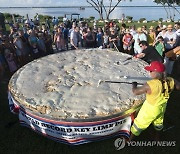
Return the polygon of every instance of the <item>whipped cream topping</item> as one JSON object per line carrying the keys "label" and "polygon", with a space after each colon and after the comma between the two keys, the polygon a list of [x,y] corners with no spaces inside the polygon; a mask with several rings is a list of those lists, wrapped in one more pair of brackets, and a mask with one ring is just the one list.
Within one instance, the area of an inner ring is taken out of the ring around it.
{"label": "whipped cream topping", "polygon": [[[144,71],[144,66],[148,64],[143,61],[135,58],[125,61],[130,55],[125,54],[105,49],[102,50],[98,49],[85,49],[83,50],[76,50],[59,53],[47,56],[29,63],[17,71],[10,80],[9,87],[11,93],[18,102],[28,107],[34,108],[38,112],[45,114],[51,117],[60,118],[90,118],[109,115],[126,110],[132,107],[135,99],[136,100],[144,101],[145,97],[144,95],[136,96],[132,94],[132,85],[124,83],[114,83],[104,82],[107,81],[130,82],[136,81],[140,83],[144,83],[150,79],[148,72]],[[45,110],[41,111],[43,107]]]}

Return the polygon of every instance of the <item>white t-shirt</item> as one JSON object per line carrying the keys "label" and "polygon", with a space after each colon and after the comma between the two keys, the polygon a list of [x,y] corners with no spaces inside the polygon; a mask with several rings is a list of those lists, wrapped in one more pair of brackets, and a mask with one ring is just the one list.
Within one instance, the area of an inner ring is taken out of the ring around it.
{"label": "white t-shirt", "polygon": [[137,33],[133,36],[134,42],[135,40],[134,45],[134,50],[135,54],[141,53],[142,51],[142,50],[139,45],[139,42],[142,41],[147,41],[147,36],[143,33],[139,34]]}
{"label": "white t-shirt", "polygon": [[173,40],[174,41],[175,40],[176,42],[177,37],[176,33],[172,31],[172,32],[167,31],[165,34],[164,38],[165,48],[168,49],[172,49],[175,45],[176,44],[171,44],[167,43],[168,41]]}
{"label": "white t-shirt", "polygon": [[67,22],[68,19],[65,17],[63,18],[63,22]]}
{"label": "white t-shirt", "polygon": [[158,37],[162,36],[164,39],[166,32],[165,33],[161,31],[157,36],[156,39],[156,41]]}
{"label": "white t-shirt", "polygon": [[78,39],[77,32],[76,32],[73,30],[70,35],[70,41],[71,39],[76,47],[78,44]]}
{"label": "white t-shirt", "polygon": [[133,37],[136,33],[137,34],[135,30],[134,29],[130,29],[130,33]]}

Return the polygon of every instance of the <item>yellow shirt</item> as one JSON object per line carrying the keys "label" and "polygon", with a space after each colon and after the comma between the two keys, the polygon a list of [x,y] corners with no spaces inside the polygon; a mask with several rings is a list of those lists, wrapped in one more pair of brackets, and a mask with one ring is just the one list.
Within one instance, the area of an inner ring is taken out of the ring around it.
{"label": "yellow shirt", "polygon": [[155,33],[151,33],[149,34],[148,35],[148,41],[149,45],[153,45],[154,39],[155,41],[154,34]]}
{"label": "yellow shirt", "polygon": [[147,100],[149,104],[156,106],[162,105],[163,104],[167,102],[168,101],[170,92],[174,89],[174,79],[170,77],[168,77],[166,81],[164,81],[163,85],[165,86],[162,86],[162,81],[158,80],[159,79],[155,79],[148,81],[147,80],[147,84],[150,86],[151,92],[151,94],[146,94],[146,100]]}

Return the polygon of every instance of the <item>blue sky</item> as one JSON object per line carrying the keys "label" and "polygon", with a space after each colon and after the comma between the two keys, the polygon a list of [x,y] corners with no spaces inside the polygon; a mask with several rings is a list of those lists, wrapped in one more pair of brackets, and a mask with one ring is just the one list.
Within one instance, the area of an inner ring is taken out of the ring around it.
{"label": "blue sky", "polygon": [[[0,0],[1,7],[18,6],[28,6],[26,7],[35,6],[72,6],[87,5],[89,4],[85,1],[87,0]],[[133,5],[131,6],[136,5],[154,5],[153,0],[132,0],[132,2],[129,2],[129,0],[122,0],[122,2],[120,2],[120,5]],[[108,2],[110,0],[104,0]]]}

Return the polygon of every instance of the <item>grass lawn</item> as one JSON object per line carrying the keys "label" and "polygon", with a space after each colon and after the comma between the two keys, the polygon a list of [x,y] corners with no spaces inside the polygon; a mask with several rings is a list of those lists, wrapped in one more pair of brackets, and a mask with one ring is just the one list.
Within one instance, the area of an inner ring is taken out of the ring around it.
{"label": "grass lawn", "polygon": [[[143,22],[139,23],[136,21],[134,21],[130,23],[125,23],[127,27],[132,27],[130,26],[134,25],[137,27],[135,28],[141,27],[145,25],[147,26],[147,31],[150,26],[154,26],[154,28],[159,25],[159,22],[158,21],[152,22],[153,21],[149,21],[146,23],[141,23]],[[99,23],[101,22],[97,23],[97,27],[103,27],[104,25],[104,23]],[[7,32],[8,31],[9,33],[10,28],[9,24],[5,24]],[[164,22],[161,24],[166,25],[172,24],[173,26],[174,22],[166,23],[168,22]],[[91,27],[93,27],[93,23],[89,22],[88,25]],[[122,23],[117,23],[118,27],[119,25],[121,29],[121,27]],[[50,29],[51,33],[53,31],[53,27],[51,23],[51,31]],[[20,27],[22,27],[22,25],[20,22]],[[42,26],[42,21],[41,24]]]}
{"label": "grass lawn", "polygon": [[[95,153],[101,154],[130,153],[142,154],[147,153],[151,154],[162,153],[167,153],[178,154],[180,151],[179,149],[180,145],[180,111],[179,113],[180,107],[180,91],[175,91],[171,94],[171,98],[169,99],[167,111],[165,117],[165,129],[173,125],[174,127],[162,133],[161,141],[175,141],[177,146],[172,147],[158,146],[160,147],[155,146],[151,147],[152,146],[144,147],[146,146],[140,147],[132,147],[134,146],[129,147],[127,146],[121,150],[117,151],[114,145],[114,141],[118,138],[117,137],[101,141],[86,144],[77,146],[71,146],[55,142],[34,132],[30,129],[25,127],[20,126],[18,122],[14,123],[12,122],[18,121],[18,116],[13,114],[9,110],[7,96],[7,82],[2,81],[4,82],[0,82],[0,134],[1,132],[0,139],[0,154],[41,154],[39,153],[48,154],[97,154]],[[151,126],[138,137],[134,139],[137,141],[153,141],[153,134],[154,130]]]}

